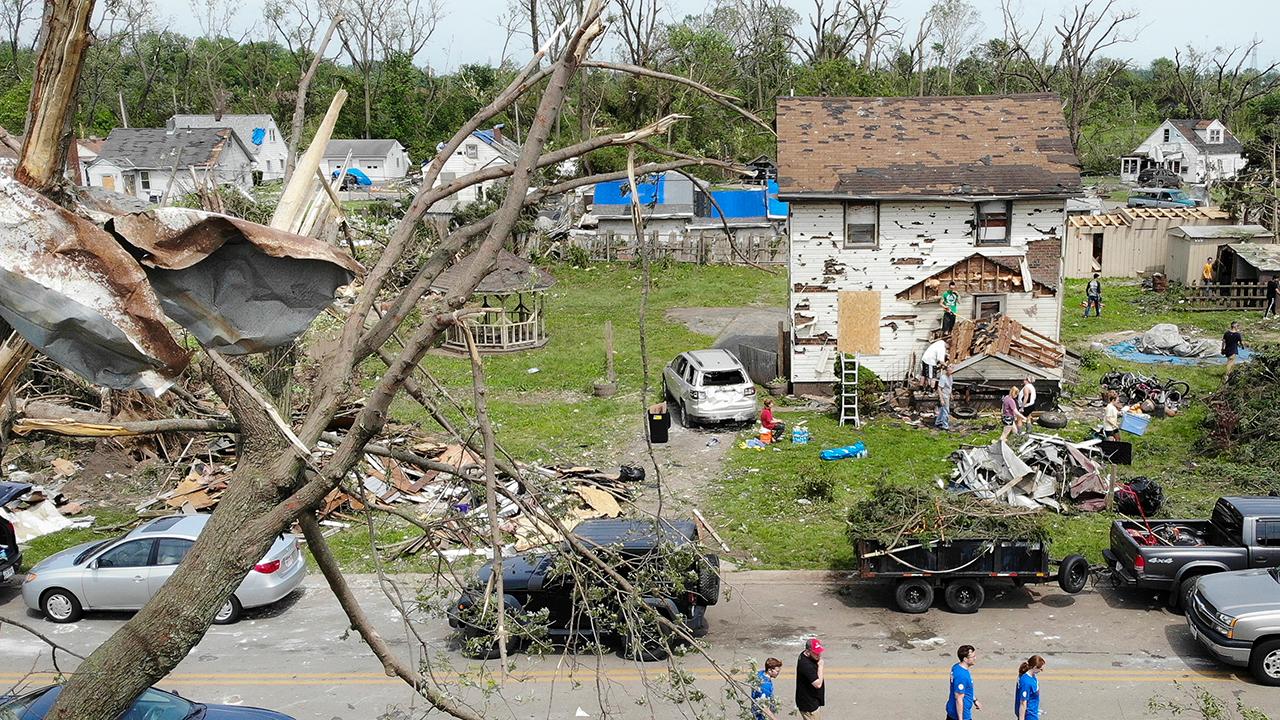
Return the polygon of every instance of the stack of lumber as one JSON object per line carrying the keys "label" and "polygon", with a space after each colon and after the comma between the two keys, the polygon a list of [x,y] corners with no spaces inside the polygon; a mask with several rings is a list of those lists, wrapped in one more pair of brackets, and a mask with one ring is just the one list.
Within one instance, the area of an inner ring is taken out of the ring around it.
{"label": "stack of lumber", "polygon": [[1040,367],[1055,368],[1062,366],[1065,350],[1061,344],[1048,337],[1023,326],[1008,315],[999,315],[979,320],[963,320],[957,324],[951,335],[949,363],[958,363],[978,354],[1003,355]]}

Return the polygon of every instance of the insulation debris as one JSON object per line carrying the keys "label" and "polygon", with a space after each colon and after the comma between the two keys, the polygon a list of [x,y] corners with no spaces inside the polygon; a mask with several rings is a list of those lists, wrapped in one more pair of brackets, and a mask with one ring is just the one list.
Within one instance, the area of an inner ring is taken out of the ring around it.
{"label": "insulation debris", "polygon": [[1064,502],[1074,502],[1078,509],[1091,510],[1101,509],[1101,501],[1105,501],[1108,480],[1102,476],[1100,443],[1097,439],[1075,444],[1055,435],[1030,434],[1017,449],[998,440],[985,447],[961,448],[950,456],[955,464],[950,483],[950,490],[963,493],[971,493],[978,498],[1030,509],[1046,507],[1062,512]]}

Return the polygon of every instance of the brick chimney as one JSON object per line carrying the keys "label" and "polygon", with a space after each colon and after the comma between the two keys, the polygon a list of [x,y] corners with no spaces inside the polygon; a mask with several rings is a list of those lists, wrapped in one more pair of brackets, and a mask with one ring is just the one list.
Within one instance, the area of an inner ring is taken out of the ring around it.
{"label": "brick chimney", "polygon": [[503,130],[506,124],[496,124],[492,129],[492,135],[494,138],[495,142],[500,142],[504,139]]}

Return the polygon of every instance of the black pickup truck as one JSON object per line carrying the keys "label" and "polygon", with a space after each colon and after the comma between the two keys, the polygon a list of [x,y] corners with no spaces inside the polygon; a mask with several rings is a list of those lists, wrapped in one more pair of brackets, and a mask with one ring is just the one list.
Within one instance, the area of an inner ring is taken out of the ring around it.
{"label": "black pickup truck", "polygon": [[1186,598],[1194,591],[1196,577],[1219,572],[1280,566],[1280,497],[1261,496],[1221,497],[1217,502],[1209,520],[1126,520],[1113,523],[1110,533],[1110,548],[1103,553],[1116,583],[1121,586],[1168,592],[1171,607],[1185,606]]}
{"label": "black pickup truck", "polygon": [[[558,552],[531,552],[503,560],[504,604],[509,627],[514,628],[507,646],[511,650],[544,637],[548,640],[580,638],[599,643],[609,636],[620,639],[624,656],[643,661],[665,660],[675,639],[647,613],[635,612],[630,620],[624,619],[624,604],[617,595],[590,581],[595,572],[572,573],[565,567],[564,557],[574,554],[567,542]],[[690,520],[662,520],[595,519],[582,522],[571,532],[577,541],[600,556],[645,595],[640,600],[672,624],[683,628],[694,637],[704,636],[708,629],[704,611],[720,599],[719,557],[699,552],[697,526]],[[461,636],[463,653],[488,660],[499,656],[494,633],[497,613],[484,598],[491,581],[492,563],[487,563],[479,569],[473,582],[448,610],[448,622]]]}

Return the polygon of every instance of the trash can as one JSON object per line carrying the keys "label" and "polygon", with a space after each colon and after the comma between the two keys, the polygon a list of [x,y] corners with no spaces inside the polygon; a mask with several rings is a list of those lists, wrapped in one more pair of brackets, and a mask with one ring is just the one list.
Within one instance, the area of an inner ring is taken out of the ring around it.
{"label": "trash can", "polygon": [[669,439],[669,431],[671,420],[665,402],[650,406],[648,414],[648,429],[650,441],[654,443],[667,443]]}

